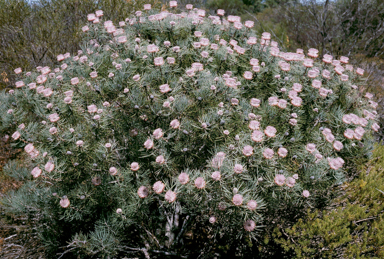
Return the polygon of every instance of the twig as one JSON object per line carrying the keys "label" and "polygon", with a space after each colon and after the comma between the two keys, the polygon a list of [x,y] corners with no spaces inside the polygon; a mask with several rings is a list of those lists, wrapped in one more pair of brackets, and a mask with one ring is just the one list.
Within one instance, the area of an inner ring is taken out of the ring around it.
{"label": "twig", "polygon": [[366,221],[377,218],[376,216],[372,217],[368,217],[368,218],[356,221],[352,222],[355,224]]}

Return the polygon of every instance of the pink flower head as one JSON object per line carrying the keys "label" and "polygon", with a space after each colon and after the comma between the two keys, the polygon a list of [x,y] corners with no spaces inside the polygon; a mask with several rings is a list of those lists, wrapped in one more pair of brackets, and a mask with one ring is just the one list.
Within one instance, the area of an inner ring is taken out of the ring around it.
{"label": "pink flower head", "polygon": [[246,145],[243,149],[243,154],[248,157],[249,155],[250,157],[253,153],[253,147],[249,145]]}
{"label": "pink flower head", "polygon": [[262,35],[262,39],[266,40],[270,40],[271,38],[271,34],[267,32],[263,32]]}
{"label": "pink flower head", "polygon": [[151,4],[144,4],[144,10],[151,10]]}
{"label": "pink flower head", "polygon": [[212,160],[212,167],[216,168],[220,168],[222,165],[224,161],[225,157],[226,156],[224,152],[218,152]]}
{"label": "pink flower head", "polygon": [[286,72],[290,70],[290,64],[286,62],[282,62],[280,63],[280,67],[283,71],[287,71]]}
{"label": "pink flower head", "polygon": [[274,96],[268,98],[268,102],[270,106],[276,106],[278,103],[278,97]]}
{"label": "pink flower head", "polygon": [[312,87],[317,88],[315,89],[320,89],[320,88],[322,84],[320,80],[313,80],[312,83]]}
{"label": "pink flower head", "polygon": [[74,85],[78,84],[79,82],[79,78],[77,77],[71,79],[71,84]]}
{"label": "pink flower head", "polygon": [[249,232],[253,231],[255,229],[256,225],[256,223],[252,220],[247,220],[244,224],[244,229]]}
{"label": "pink flower head", "polygon": [[331,79],[330,73],[331,72],[325,69],[322,71],[322,76],[327,79]]}
{"label": "pink flower head", "polygon": [[322,57],[324,58],[322,59],[324,63],[331,64],[333,59],[333,56],[326,54]]}
{"label": "pink flower head", "polygon": [[344,136],[348,139],[353,139],[354,137],[354,130],[350,129],[348,129],[344,132]]}
{"label": "pink flower head", "polygon": [[304,190],[302,193],[302,195],[306,198],[307,198],[311,195],[310,194],[308,190]]}
{"label": "pink flower head", "polygon": [[89,105],[87,108],[89,113],[91,114],[92,113],[96,113],[97,111],[98,110],[96,105],[92,104],[93,105]]}
{"label": "pink flower head", "polygon": [[82,147],[84,143],[82,140],[78,140],[76,143],[77,146]]}
{"label": "pink flower head", "polygon": [[15,74],[19,74],[23,71],[22,70],[21,68],[17,68],[14,70]]}
{"label": "pink flower head", "polygon": [[32,176],[35,178],[39,177],[41,175],[42,171],[39,167],[35,167],[31,172]]}
{"label": "pink flower head", "polygon": [[70,203],[69,199],[65,196],[63,196],[63,197],[60,201],[60,205],[62,208],[66,208],[69,207]]}
{"label": "pink flower head", "polygon": [[48,116],[48,117],[51,122],[57,122],[60,118],[57,113],[55,113]]}
{"label": "pink flower head", "polygon": [[55,166],[52,162],[47,162],[45,166],[45,170],[48,172],[52,172],[54,170]]}
{"label": "pink flower head", "polygon": [[187,4],[186,7],[187,10],[192,10],[193,9],[193,5],[191,4]]}
{"label": "pink flower head", "polygon": [[196,188],[201,189],[205,188],[206,184],[205,180],[201,177],[197,177],[199,178],[196,178],[194,183]]}
{"label": "pink flower head", "polygon": [[258,99],[254,98],[253,97],[250,101],[251,106],[255,107],[259,107],[260,106],[260,102],[262,102]]}
{"label": "pink flower head", "polygon": [[289,151],[285,148],[281,147],[278,149],[278,154],[280,157],[284,157],[283,158],[287,156],[288,152]]}
{"label": "pink flower head", "polygon": [[243,171],[243,166],[240,164],[235,164],[234,168],[234,172],[238,174],[242,173]]}
{"label": "pink flower head", "polygon": [[301,92],[302,90],[302,85],[298,83],[294,83],[292,89],[293,90],[296,92]]}
{"label": "pink flower head", "polygon": [[378,131],[380,128],[380,127],[377,123],[373,123],[371,127],[373,131],[378,132]]}
{"label": "pink flower head", "polygon": [[332,143],[335,139],[334,135],[330,133],[331,134],[328,134],[325,136],[326,140],[330,143]]}
{"label": "pink flower head", "polygon": [[257,207],[257,202],[254,200],[249,200],[247,204],[247,208],[250,210],[255,210]]}
{"label": "pink flower head", "polygon": [[153,133],[153,135],[155,139],[159,139],[163,137],[163,133],[161,128],[156,129]]}
{"label": "pink flower head", "polygon": [[334,69],[336,73],[340,75],[344,72],[344,68],[342,66],[338,65],[337,67],[336,65]]}
{"label": "pink flower head", "polygon": [[34,148],[33,144],[27,144],[24,148],[24,149],[29,155],[32,151],[33,153]]}
{"label": "pink flower head", "polygon": [[25,84],[23,81],[17,81],[15,84],[16,88],[20,88],[26,85]]}
{"label": "pink flower head", "polygon": [[279,99],[279,101],[277,105],[279,108],[284,109],[287,107],[287,101],[283,99]]}
{"label": "pink flower head", "polygon": [[293,126],[296,126],[298,122],[297,119],[292,118],[292,119],[289,120],[289,124]]}
{"label": "pink flower head", "polygon": [[338,151],[340,151],[343,147],[343,146],[342,142],[338,141],[335,141],[333,144],[334,149]]}
{"label": "pink flower head", "polygon": [[260,122],[255,120],[251,120],[248,127],[250,128],[248,129],[254,130],[258,130],[260,126]]}
{"label": "pink flower head", "polygon": [[175,58],[171,57],[168,57],[167,59],[167,63],[170,64],[174,64],[175,62]]}
{"label": "pink flower head", "polygon": [[174,202],[176,199],[176,193],[170,190],[168,190],[165,195],[165,200],[166,200],[170,203]]}
{"label": "pink flower head", "polygon": [[214,224],[216,221],[216,217],[212,216],[209,218],[209,222],[212,224]]}
{"label": "pink flower head", "polygon": [[285,178],[286,179],[284,175],[280,174],[277,174],[274,179],[274,182],[279,186],[283,186],[285,182]]}
{"label": "pink flower head", "polygon": [[328,162],[330,166],[331,169],[337,170],[343,166],[344,162],[345,161],[341,158],[339,157],[334,159],[332,158],[328,158]]}
{"label": "pink flower head", "polygon": [[160,66],[164,64],[164,60],[163,57],[157,57],[154,59],[154,63],[156,66]]}
{"label": "pink flower head", "polygon": [[141,198],[145,198],[149,195],[149,191],[148,191],[147,187],[143,186],[140,186],[137,192],[139,197]]}
{"label": "pink flower head", "polygon": [[169,5],[170,3],[170,7],[177,7],[177,1],[170,1]]}
{"label": "pink flower head", "polygon": [[257,130],[253,131],[253,132],[251,136],[251,139],[256,142],[260,142],[263,141],[263,137],[264,135],[262,131]]}
{"label": "pink flower head", "polygon": [[166,93],[170,91],[171,91],[171,89],[168,84],[164,84],[159,87],[160,88],[160,92],[162,93]]}
{"label": "pink flower head", "polygon": [[218,9],[217,11],[217,15],[222,16],[224,16],[225,12],[226,11],[222,9]]}
{"label": "pink flower head", "polygon": [[346,64],[349,62],[349,58],[344,56],[341,56],[340,58],[340,62]]}
{"label": "pink flower head", "polygon": [[232,199],[232,201],[234,205],[238,206],[242,205],[243,201],[243,199],[242,195],[238,194],[235,194]]}
{"label": "pink flower head", "polygon": [[175,119],[171,121],[170,126],[174,129],[178,129],[180,125],[180,122],[176,119]]}
{"label": "pink flower head", "polygon": [[310,48],[308,51],[308,56],[312,57],[313,58],[317,58],[318,56],[318,50],[313,48]]}
{"label": "pink flower head", "polygon": [[99,17],[103,16],[103,11],[101,10],[97,10],[95,13],[97,17]]}
{"label": "pink flower head", "polygon": [[138,163],[136,162],[132,162],[134,163],[131,163],[130,167],[132,171],[138,171],[140,167]]}
{"label": "pink flower head", "polygon": [[160,155],[161,156],[157,156],[156,159],[156,163],[160,164],[164,164],[165,163],[165,159],[164,156]]}
{"label": "pink flower head", "polygon": [[253,28],[254,26],[254,22],[252,21],[246,21],[244,25],[245,25],[245,27],[249,28]]}
{"label": "pink flower head", "polygon": [[257,42],[257,38],[255,37],[249,37],[248,41],[247,39],[247,44],[251,45],[255,45]]}
{"label": "pink flower head", "polygon": [[289,187],[293,187],[294,186],[296,182],[294,178],[290,177],[289,176],[286,180],[286,185]]}
{"label": "pink flower head", "polygon": [[152,187],[154,191],[158,194],[162,193],[165,187],[165,184],[160,181],[158,181],[152,186],[154,187]]}
{"label": "pink flower head", "polygon": [[360,68],[357,68],[356,71],[357,74],[363,76],[364,74],[364,70]]}
{"label": "pink flower head", "polygon": [[144,144],[144,146],[147,150],[153,148],[154,144],[152,140],[151,139],[147,139]]}
{"label": "pink flower head", "polygon": [[311,67],[313,67],[313,60],[311,59],[304,59],[303,65],[308,68]]}
{"label": "pink flower head", "polygon": [[316,149],[316,145],[312,143],[310,143],[306,145],[306,150],[311,153],[313,153]]}
{"label": "pink flower head", "polygon": [[50,133],[53,134],[57,133],[57,128],[55,127],[51,127],[49,130]]}
{"label": "pink flower head", "polygon": [[266,159],[270,159],[273,158],[274,152],[272,149],[268,148],[266,148],[265,150],[264,148],[263,155]]}
{"label": "pink flower head", "polygon": [[183,184],[183,185],[188,183],[189,181],[189,175],[185,173],[181,173],[178,177],[180,183]]}
{"label": "pink flower head", "polygon": [[340,78],[342,82],[343,81],[348,81],[349,77],[348,75],[344,74],[342,74]]}
{"label": "pink flower head", "polygon": [[302,99],[299,97],[294,97],[293,99],[292,97],[291,104],[296,107],[300,107],[302,103]]}
{"label": "pink flower head", "polygon": [[218,171],[214,171],[211,176],[214,180],[219,181],[221,178],[221,173]]}
{"label": "pink flower head", "polygon": [[276,136],[276,132],[277,132],[276,128],[272,126],[267,126],[265,130],[264,131],[265,134],[269,137],[274,137]]}
{"label": "pink flower head", "polygon": [[115,175],[117,174],[117,168],[115,167],[110,167],[109,170],[110,175],[114,176]]}
{"label": "pink flower head", "polygon": [[251,80],[253,76],[252,77],[252,72],[248,71],[245,71],[243,76],[244,76],[245,79],[250,80]]}

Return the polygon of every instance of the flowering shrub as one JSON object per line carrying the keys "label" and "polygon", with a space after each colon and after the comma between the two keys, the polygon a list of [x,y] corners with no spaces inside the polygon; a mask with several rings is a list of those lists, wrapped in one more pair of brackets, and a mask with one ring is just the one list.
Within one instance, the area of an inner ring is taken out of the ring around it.
{"label": "flowering shrub", "polygon": [[[282,53],[267,31],[258,37],[252,29],[253,21],[241,22],[238,16],[224,17],[224,10],[218,10],[218,16],[206,16],[206,12],[187,5],[184,12],[156,12],[146,5],[136,15],[116,24],[104,20],[100,10],[88,15],[89,23],[82,28],[86,39],[77,55],[59,54],[57,68],[39,67],[36,71],[24,73],[19,67],[14,73],[23,75],[12,90],[3,95],[1,120],[3,126],[14,124],[20,125],[11,137],[16,146],[23,147],[29,156],[34,187],[31,192],[39,197],[35,206],[45,220],[54,218],[50,228],[42,230],[43,239],[52,238],[53,225],[70,226],[69,230],[60,230],[53,247],[69,242],[68,249],[92,255],[116,255],[127,251],[141,253],[149,258],[152,253],[189,254],[180,246],[193,226],[205,226],[215,241],[223,237],[257,239],[267,224],[274,224],[285,215],[278,213],[288,209],[295,211],[324,202],[324,194],[334,185],[353,175],[347,171],[358,159],[367,157],[371,148],[371,129],[377,131],[375,104],[370,93],[361,98],[358,86],[364,71],[348,64],[348,58],[341,56],[339,61],[328,55],[318,62],[318,49],[309,49],[306,56],[302,49],[294,53]],[[169,11],[177,8],[177,1],[169,1]],[[8,198],[8,207],[20,206]]]}

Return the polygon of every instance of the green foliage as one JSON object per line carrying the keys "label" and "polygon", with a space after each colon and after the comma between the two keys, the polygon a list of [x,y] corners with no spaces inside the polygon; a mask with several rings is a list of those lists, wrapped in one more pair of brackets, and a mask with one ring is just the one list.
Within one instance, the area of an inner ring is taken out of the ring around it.
{"label": "green foliage", "polygon": [[283,236],[281,230],[275,229],[275,241],[287,250],[293,250],[295,253],[295,258],[384,258],[384,221],[383,216],[384,208],[383,197],[384,181],[383,175],[384,169],[384,147],[377,144],[373,156],[367,165],[361,167],[361,176],[350,183],[343,186],[344,194],[333,201],[331,206],[328,210],[308,212],[308,216],[302,219],[290,228],[285,229],[285,236]]}
{"label": "green foliage", "polygon": [[[59,64],[56,68],[43,67],[28,73],[22,72],[15,89],[0,94],[2,129],[18,127],[12,135],[13,145],[24,149],[29,155],[26,166],[35,178],[27,177],[25,169],[9,164],[5,173],[27,183],[1,200],[5,211],[11,214],[25,214],[36,219],[36,225],[48,258],[77,256],[84,258],[117,257],[129,253],[146,257],[157,254],[196,257],[201,254],[210,259],[215,253],[239,248],[239,255],[246,249],[261,246],[261,234],[284,222],[292,223],[310,207],[324,208],[334,195],[333,186],[355,177],[355,165],[369,158],[372,147],[371,128],[375,129],[375,103],[370,98],[361,96],[355,84],[360,85],[363,79],[348,66],[341,78],[332,65],[315,62],[311,70],[302,65],[305,56],[278,53],[277,43],[269,40],[269,35],[264,33],[261,40],[255,30],[219,17],[202,18],[201,9],[175,15],[151,9],[129,17],[116,26],[101,16],[100,21],[82,26],[84,40],[76,56],[58,55]],[[185,235],[191,231],[202,234],[187,247]],[[352,137],[344,137],[347,129],[352,130]],[[329,70],[329,80],[320,73]],[[258,36],[258,43],[251,41]]]}

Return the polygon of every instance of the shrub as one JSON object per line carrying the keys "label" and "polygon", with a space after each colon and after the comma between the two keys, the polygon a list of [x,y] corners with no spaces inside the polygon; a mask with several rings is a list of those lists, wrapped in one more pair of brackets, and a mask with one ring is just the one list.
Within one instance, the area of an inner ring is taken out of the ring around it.
{"label": "shrub", "polygon": [[316,211],[308,213],[308,217],[302,219],[292,227],[285,230],[285,234],[289,237],[285,238],[279,230],[275,231],[277,241],[287,250],[293,250],[296,254],[296,258],[384,258],[384,248],[383,231],[384,227],[383,214],[384,209],[383,200],[383,191],[384,187],[383,174],[383,155],[384,147],[377,145],[374,154],[373,158],[367,165],[363,167],[359,178],[344,186],[345,194],[333,201],[331,209],[326,211]]}
{"label": "shrub", "polygon": [[48,256],[110,257],[131,253],[149,257],[153,255],[198,256],[212,257],[214,253],[232,250],[241,255],[241,249],[258,242],[262,233],[283,221],[294,221],[310,207],[324,207],[332,195],[332,187],[354,176],[354,164],[368,159],[372,145],[371,128],[378,130],[375,120],[375,104],[370,93],[361,98],[357,89],[363,71],[347,64],[347,58],[340,57],[341,62],[325,56],[323,64],[317,61],[317,50],[311,48],[307,57],[299,49],[297,53],[282,53],[267,32],[257,39],[251,22],[240,23],[237,16],[211,16],[207,19],[203,10],[192,10],[175,14],[166,11],[144,10],[116,25],[102,19],[102,10],[88,16],[89,23],[81,28],[87,37],[77,55],[63,54],[56,57],[62,64],[55,68],[43,67],[31,72],[14,71],[23,76],[12,90],[1,95],[2,126],[18,125],[18,130],[11,135],[15,147],[23,147],[30,156],[29,169],[32,175],[25,186],[1,201],[6,210],[13,214],[27,213],[38,218],[37,227]]}

